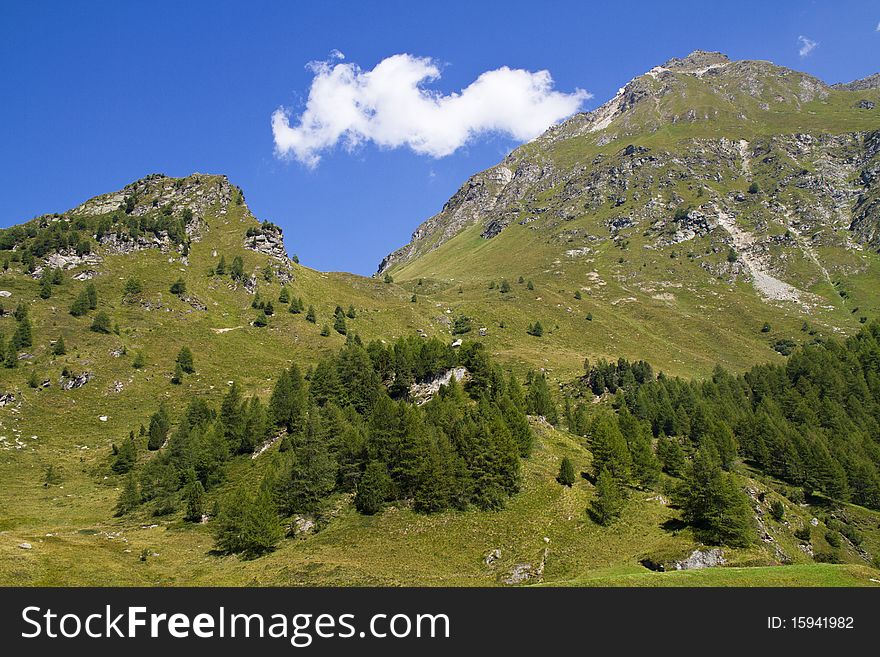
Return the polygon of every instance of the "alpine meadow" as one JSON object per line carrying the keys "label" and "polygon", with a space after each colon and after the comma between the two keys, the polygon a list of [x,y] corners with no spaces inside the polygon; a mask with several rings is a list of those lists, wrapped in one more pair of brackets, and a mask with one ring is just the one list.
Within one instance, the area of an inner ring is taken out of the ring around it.
{"label": "alpine meadow", "polygon": [[695,51],[636,76],[596,110],[572,114],[469,179],[368,277],[306,268],[294,254],[298,240],[249,208],[247,190],[220,174],[149,175],[53,215],[7,218],[0,239],[0,583],[7,586],[880,586],[880,75],[839,85],[766,61],[731,59],[719,52]]}

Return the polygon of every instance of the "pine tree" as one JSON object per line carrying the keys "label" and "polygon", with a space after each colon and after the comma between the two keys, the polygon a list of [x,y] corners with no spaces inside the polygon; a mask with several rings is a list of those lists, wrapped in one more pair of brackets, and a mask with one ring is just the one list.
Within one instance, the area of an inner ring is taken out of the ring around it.
{"label": "pine tree", "polygon": [[575,473],[573,465],[570,459],[566,456],[561,460],[557,481],[564,486],[571,487],[575,482]]}
{"label": "pine tree", "polygon": [[779,500],[774,500],[771,505],[770,511],[772,518],[778,522],[783,520],[785,513],[785,509],[783,503]]}
{"label": "pine tree", "polygon": [[322,337],[328,337],[330,334],[330,329],[329,325],[325,324],[324,324],[321,329],[320,334]]}
{"label": "pine tree", "polygon": [[556,405],[551,396],[545,375],[541,373],[530,372],[527,380],[528,386],[528,392],[526,398],[526,404],[527,412],[531,415],[543,416],[549,422],[554,425],[558,423],[558,411]]}
{"label": "pine tree", "polygon": [[187,475],[187,483],[184,489],[184,497],[186,501],[186,511],[184,519],[190,522],[200,522],[204,513],[204,503],[205,491],[202,482],[197,478],[194,470],[191,468]]}
{"label": "pine tree", "polygon": [[137,447],[133,436],[130,435],[122,444],[118,450],[111,469],[118,474],[124,474],[130,471],[136,462],[137,458]]}
{"label": "pine tree", "polygon": [[358,484],[354,502],[358,511],[366,515],[372,515],[380,511],[392,488],[392,482],[387,470],[387,466],[383,463],[378,461],[370,461],[367,465],[363,475]]}
{"label": "pine tree", "polygon": [[98,295],[97,290],[94,284],[90,282],[85,288],[85,292],[87,300],[88,308],[89,310],[93,310],[97,308],[98,302]]}
{"label": "pine tree", "polygon": [[335,314],[334,319],[334,323],[333,327],[336,332],[342,335],[346,335],[347,331],[345,316],[340,308]]}
{"label": "pine tree", "polygon": [[227,266],[225,256],[221,255],[218,263],[214,270],[216,275],[220,276],[224,276],[226,273],[226,268]]}
{"label": "pine tree", "polygon": [[316,323],[316,313],[314,307],[311,305],[309,305],[308,310],[305,317],[306,320],[312,323]]}
{"label": "pine tree", "polygon": [[511,288],[510,289],[510,285],[506,279],[502,279],[500,286],[500,292],[503,294],[509,293]]}
{"label": "pine tree", "polygon": [[651,488],[658,482],[661,471],[660,463],[653,451],[651,444],[650,434],[642,432],[631,441],[629,446],[632,458],[632,476],[645,489]]}
{"label": "pine tree", "polygon": [[618,415],[618,425],[627,443],[632,459],[632,467],[631,472],[633,479],[644,488],[651,488],[658,481],[661,470],[660,464],[652,449],[650,426],[646,423],[641,422],[623,405]]}
{"label": "pine tree", "polygon": [[95,316],[90,327],[92,331],[105,334],[110,334],[112,331],[111,321],[108,315],[103,311],[99,311]]}
{"label": "pine tree", "polygon": [[355,319],[357,314],[356,311],[355,307],[351,304],[350,304],[346,313],[346,316],[350,319]]}
{"label": "pine tree", "polygon": [[[244,266],[243,259],[239,256],[235,256],[233,259],[230,271],[231,278],[234,280],[239,281],[244,278]],[[225,261],[221,260],[224,265],[225,270]]]}
{"label": "pine tree", "polygon": [[658,441],[657,450],[657,455],[662,465],[662,469],[673,477],[681,477],[685,474],[686,468],[686,462],[685,455],[677,439],[671,438],[661,435]]}
{"label": "pine tree", "polygon": [[175,368],[172,374],[171,381],[172,384],[179,385],[183,382],[184,373],[183,368],[179,362],[175,363]]}
{"label": "pine tree", "polygon": [[298,368],[294,363],[289,370],[283,370],[276,381],[268,406],[268,420],[271,426],[277,429],[284,428],[291,434],[298,433],[304,427],[304,417],[306,413],[307,400],[305,383]]}
{"label": "pine tree", "polygon": [[139,350],[135,355],[132,365],[134,369],[140,369],[144,368],[146,363],[145,358],[143,352]]}
{"label": "pine tree", "polygon": [[58,356],[66,354],[66,346],[62,335],[58,338],[55,342],[52,347],[52,354]]}
{"label": "pine tree", "polygon": [[215,539],[217,549],[223,552],[240,554],[246,558],[255,558],[273,550],[283,534],[271,497],[264,487],[254,496],[249,495],[243,487],[238,487],[224,500],[215,524]]}
{"label": "pine tree", "polygon": [[143,290],[143,286],[140,280],[135,277],[129,277],[124,284],[123,293],[125,297],[135,296],[141,294]]}
{"label": "pine tree", "polygon": [[186,282],[181,278],[179,278],[171,285],[170,290],[171,293],[179,296],[185,294],[186,290]]}
{"label": "pine tree", "polygon": [[708,452],[701,449],[695,455],[687,477],[678,491],[685,521],[694,526],[698,538],[706,543],[729,545],[735,547],[745,547],[753,541],[754,533],[752,511],[747,497],[736,483],[732,475],[723,471],[717,459]]}
{"label": "pine tree", "polygon": [[238,448],[238,453],[248,453],[253,452],[257,445],[264,440],[267,435],[269,427],[266,409],[258,396],[252,396],[245,406],[243,419],[244,423],[241,432],[241,438]]}
{"label": "pine tree", "polygon": [[286,476],[281,480],[279,491],[279,498],[283,511],[288,514],[299,513],[317,513],[324,498],[331,493],[335,485],[337,465],[328,450],[326,442],[321,439],[317,410],[313,408],[308,417],[306,430],[294,449],[294,460]]}
{"label": "pine tree", "polygon": [[621,515],[626,502],[626,496],[625,491],[613,474],[607,470],[602,470],[597,477],[596,486],[596,496],[592,502],[591,515],[596,522],[605,526],[612,524]]}
{"label": "pine tree", "polygon": [[33,343],[32,326],[29,316],[25,313],[20,318],[17,323],[16,329],[12,337],[12,342],[16,347],[18,349],[31,347]]}
{"label": "pine tree", "polygon": [[10,340],[8,346],[6,347],[4,364],[6,368],[13,369],[18,367],[18,349],[15,344],[15,340]]}
{"label": "pine tree", "polygon": [[151,415],[148,432],[149,436],[148,443],[148,449],[152,451],[158,450],[165,443],[170,427],[170,422],[166,408],[163,401],[155,414]]}
{"label": "pine tree", "polygon": [[69,311],[72,316],[77,317],[85,315],[90,308],[89,298],[86,291],[82,291],[76,298]]}
{"label": "pine tree", "polygon": [[220,424],[230,450],[234,453],[239,453],[245,424],[244,405],[240,388],[234,380],[222,401],[219,416]]}
{"label": "pine tree", "polygon": [[607,414],[601,414],[594,422],[590,432],[591,447],[594,472],[597,477],[601,472],[606,471],[616,479],[619,483],[624,484],[629,481],[632,459],[625,439],[614,416]]}
{"label": "pine tree", "polygon": [[52,294],[52,286],[50,280],[48,276],[44,275],[41,280],[39,296],[43,299],[49,299]]}
{"label": "pine tree", "polygon": [[183,346],[180,350],[177,356],[176,361],[184,372],[190,374],[195,372],[193,355],[191,350],[187,346]]}
{"label": "pine tree", "polygon": [[278,299],[279,303],[289,303],[290,299],[289,289],[285,286],[282,286]]}
{"label": "pine tree", "polygon": [[141,502],[141,494],[140,494],[137,481],[132,473],[129,473],[126,479],[115,509],[115,513],[118,517],[124,515],[135,509]]}

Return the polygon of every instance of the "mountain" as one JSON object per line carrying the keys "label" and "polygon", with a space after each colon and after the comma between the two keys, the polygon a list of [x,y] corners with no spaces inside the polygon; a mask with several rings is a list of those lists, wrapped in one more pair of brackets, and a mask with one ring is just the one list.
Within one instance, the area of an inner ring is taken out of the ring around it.
{"label": "mountain", "polygon": [[[471,178],[437,214],[417,229],[412,243],[388,257],[375,279],[305,267],[291,253],[290,235],[253,215],[242,190],[224,176],[154,174],[65,210],[0,230],[0,584],[204,585],[757,584],[872,585],[880,552],[876,495],[880,488],[870,445],[878,312],[878,89],[860,84],[856,91],[829,86],[766,62],[731,62],[717,52],[672,60],[627,84],[607,105],[574,117]],[[758,541],[708,547],[675,497],[683,472],[658,472],[654,482],[628,481],[620,522],[605,528],[586,513],[599,497],[595,421],[616,417],[625,446],[650,461],[674,440],[688,464],[700,447],[698,431],[713,419],[708,439],[728,450],[729,470],[717,480],[736,489]],[[268,514],[286,536],[258,560],[215,552],[215,531],[231,501],[256,499],[313,454],[318,434],[338,475],[309,513]],[[361,513],[356,494],[367,471],[404,455],[377,514]],[[233,387],[247,400],[247,419],[238,444],[217,443],[230,407],[223,407]],[[760,419],[793,407],[799,417],[837,423],[804,431],[792,419],[773,416],[755,439],[752,403],[761,393]],[[309,405],[283,419],[278,411],[300,390]],[[556,481],[565,457],[578,475],[570,487]],[[185,515],[195,489],[204,521]],[[834,392],[804,411],[814,387]],[[667,399],[649,419],[650,394]],[[385,435],[401,425],[400,445]]]}
{"label": "mountain", "polygon": [[[628,82],[612,99],[594,111],[578,114],[514,151],[499,164],[471,177],[436,214],[417,227],[410,243],[388,255],[378,268],[401,284],[421,278],[453,285],[486,285],[493,279],[532,279],[539,294],[516,288],[517,303],[528,320],[559,326],[553,351],[579,345],[582,351],[650,358],[677,372],[688,359],[694,372],[709,370],[702,357],[740,368],[750,355],[766,361],[777,339],[790,339],[805,322],[823,334],[850,332],[878,311],[877,281],[880,240],[880,95],[875,76],[847,85],[829,86],[815,77],[763,61],[731,61],[721,53],[697,51],[683,58],[675,58]],[[712,340],[687,353],[695,335],[712,334]],[[773,329],[768,335],[758,332],[766,321]],[[588,312],[602,325],[582,321]],[[562,366],[550,358],[550,368]]]}

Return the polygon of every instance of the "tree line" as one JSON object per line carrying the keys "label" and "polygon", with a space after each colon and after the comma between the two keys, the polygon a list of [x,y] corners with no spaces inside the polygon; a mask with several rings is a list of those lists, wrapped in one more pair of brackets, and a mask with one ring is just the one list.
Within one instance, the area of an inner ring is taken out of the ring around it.
{"label": "tree line", "polygon": [[[836,500],[847,501],[880,510],[880,323],[875,321],[844,341],[832,339],[795,350],[784,364],[758,365],[741,375],[733,375],[718,366],[706,380],[688,380],[651,374],[650,365],[621,361],[613,365],[600,363],[590,368],[578,384],[596,394],[620,391],[615,403],[622,412],[646,423],[657,442],[657,453],[666,471],[677,476],[684,471],[686,458],[701,450],[710,455],[728,471],[738,457],[769,474],[811,493],[820,492]],[[575,432],[584,434],[585,413],[580,406],[570,413],[569,422]]]}

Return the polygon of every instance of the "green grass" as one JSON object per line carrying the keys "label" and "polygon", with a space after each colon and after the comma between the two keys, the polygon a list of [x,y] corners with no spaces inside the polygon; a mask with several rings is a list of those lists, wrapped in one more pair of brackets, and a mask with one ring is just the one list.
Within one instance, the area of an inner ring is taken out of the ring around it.
{"label": "green grass", "polygon": [[821,564],[802,564],[796,565],[769,567],[723,567],[699,570],[676,571],[663,573],[649,572],[631,567],[623,567],[604,572],[599,572],[565,582],[553,583],[560,586],[599,586],[655,587],[666,586],[689,587],[827,587],[880,586],[877,570],[865,566]]}

